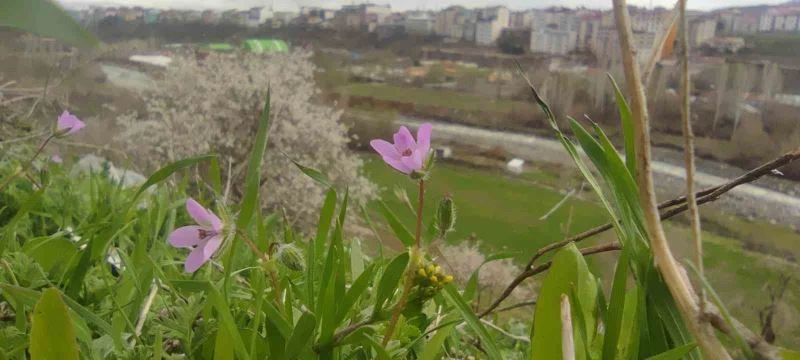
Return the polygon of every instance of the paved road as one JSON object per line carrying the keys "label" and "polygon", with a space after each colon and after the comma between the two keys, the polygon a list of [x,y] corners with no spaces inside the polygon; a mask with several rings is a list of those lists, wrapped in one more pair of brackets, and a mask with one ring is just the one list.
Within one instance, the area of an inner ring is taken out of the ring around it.
{"label": "paved road", "polygon": [[[525,134],[490,130],[443,122],[433,122],[435,137],[443,140],[487,146],[500,146],[515,156],[535,161],[572,164],[572,160],[567,155],[560,142],[556,140]],[[756,217],[796,226],[800,226],[800,198],[788,194],[752,184],[744,184],[731,191],[722,201],[730,209],[741,215]],[[658,187],[667,187],[671,193],[679,193],[685,187],[685,172],[683,167],[662,161],[656,161],[652,164]],[[704,172],[699,168],[696,177],[697,186],[701,189],[718,185],[729,181],[729,179]],[[421,123],[420,119],[400,116],[397,120],[398,123],[414,127]]]}

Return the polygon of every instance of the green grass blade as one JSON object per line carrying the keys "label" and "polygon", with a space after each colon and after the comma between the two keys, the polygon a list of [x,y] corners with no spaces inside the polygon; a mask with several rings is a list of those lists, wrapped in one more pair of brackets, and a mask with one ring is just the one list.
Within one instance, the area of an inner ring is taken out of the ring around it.
{"label": "green grass blade", "polygon": [[677,360],[684,359],[689,353],[695,349],[697,345],[694,343],[689,343],[657,355],[647,358],[647,360]]}
{"label": "green grass blade", "polygon": [[263,159],[266,151],[269,127],[270,127],[270,104],[271,100],[270,91],[268,90],[264,107],[258,122],[258,127],[255,140],[250,154],[246,176],[244,194],[239,215],[236,224],[239,229],[246,229],[252,219],[255,209],[259,202],[259,192]]}
{"label": "green grass blade", "polygon": [[210,154],[189,158],[176,161],[161,168],[155,172],[140,186],[135,194],[133,200],[130,202],[133,204],[143,192],[152,186],[161,182],[179,170],[185,169],[203,161],[214,159],[218,155]]}
{"label": "green grass blade", "polygon": [[316,309],[315,285],[316,273],[318,268],[317,259],[324,254],[325,243],[330,229],[336,205],[337,196],[336,192],[333,188],[329,188],[326,194],[325,200],[321,209],[316,234],[313,240],[309,243],[307,255],[308,260],[306,269],[307,277],[306,281],[307,301],[309,308]]}
{"label": "green grass blade", "polygon": [[502,359],[496,343],[476,316],[471,308],[464,300],[452,284],[448,284],[443,288],[441,293],[445,299],[454,306],[463,317],[467,324],[476,334],[481,339],[481,343],[489,359]]}
{"label": "green grass blade", "polygon": [[[602,359],[616,359],[620,335],[622,328],[622,320],[624,312],[626,294],[625,290],[627,282],[628,266],[627,251],[623,250],[618,260],[614,275],[611,292],[610,302],[606,313],[605,334],[602,355]],[[635,329],[631,331],[639,331]]]}
{"label": "green grass blade", "polygon": [[415,241],[414,237],[410,231],[403,225],[397,217],[390,209],[383,200],[379,201],[380,209],[385,218],[399,240],[407,247],[414,245]]}
{"label": "green grass blade", "polygon": [[305,166],[294,160],[286,154],[284,154],[293,164],[307,176],[327,188],[332,188],[333,186],[330,181],[325,174],[318,170]]}
{"label": "green grass blade", "polygon": [[400,281],[407,266],[409,261],[409,252],[404,252],[395,257],[386,267],[378,283],[374,313],[378,313],[382,309],[384,304],[392,295],[394,291],[398,289]]}
{"label": "green grass blade", "polygon": [[95,46],[98,42],[94,35],[77,23],[70,15],[54,2],[50,0],[3,0],[0,4],[0,25],[15,27],[38,35],[55,38],[62,42],[77,46],[82,46],[86,47]]}
{"label": "green grass blade", "polygon": [[222,326],[219,331],[226,331],[238,357],[241,359],[249,359],[250,357],[232,314],[226,300],[216,288],[212,286],[207,286],[207,288],[209,299],[213,304],[219,316],[218,318]]}
{"label": "green grass blade", "polygon": [[223,191],[222,186],[222,174],[219,162],[219,157],[215,156],[210,159],[209,168],[209,175],[211,183],[213,189],[216,194],[221,196]]}
{"label": "green grass blade", "polygon": [[307,312],[302,314],[297,323],[286,346],[285,355],[287,359],[294,359],[307,348],[313,337],[316,326],[316,319],[313,314]]}
{"label": "green grass blade", "polygon": [[340,323],[345,319],[347,314],[352,310],[357,301],[367,290],[372,280],[374,272],[374,269],[371,265],[366,272],[362,272],[351,285],[350,287],[341,301],[341,305],[338,312],[336,323]]}
{"label": "green grass blade", "polygon": [[608,76],[614,88],[615,93],[615,97],[620,113],[622,130],[623,130],[625,152],[626,158],[626,165],[632,175],[635,177],[636,172],[635,165],[634,123],[633,122],[632,113],[618,85],[610,74]]}
{"label": "green grass blade", "polygon": [[43,291],[41,297],[34,307],[30,336],[30,344],[29,351],[32,360],[65,359],[78,359],[78,349],[76,345],[76,338],[75,329],[70,318],[65,304],[62,299],[60,292],[54,288],[50,288]]}

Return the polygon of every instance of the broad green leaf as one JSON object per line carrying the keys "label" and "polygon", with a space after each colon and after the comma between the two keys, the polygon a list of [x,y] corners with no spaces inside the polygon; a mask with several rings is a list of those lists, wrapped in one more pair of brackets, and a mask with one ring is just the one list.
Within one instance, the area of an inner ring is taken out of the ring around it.
{"label": "broad green leaf", "polygon": [[222,325],[219,331],[223,330],[227,332],[230,339],[237,354],[240,359],[248,359],[250,358],[240,334],[238,327],[233,317],[230,312],[230,308],[225,300],[216,288],[212,286],[208,286],[207,292],[208,292],[209,299],[213,304],[218,314],[218,318]]}
{"label": "broad green leaf", "polygon": [[632,113],[619,87],[613,78],[609,73],[609,78],[614,88],[616,101],[620,112],[621,124],[623,130],[624,142],[625,145],[626,165],[632,175],[635,177],[636,172],[635,159],[635,150],[634,127]]}
{"label": "broad green leaf", "polygon": [[313,337],[316,326],[316,320],[313,314],[307,312],[302,314],[297,323],[286,346],[285,355],[287,359],[294,359],[305,350],[308,349],[310,343]]}
{"label": "broad green leaf", "polygon": [[471,308],[464,300],[452,284],[448,284],[443,288],[441,293],[445,299],[454,306],[463,317],[467,324],[480,339],[483,347],[489,359],[503,359],[494,340],[489,334],[484,326],[476,316]]}
{"label": "broad green leaf", "polygon": [[400,281],[404,273],[409,261],[409,252],[404,252],[395,257],[386,267],[379,281],[377,291],[375,308],[374,313],[378,313],[382,309],[384,304],[398,288],[400,285]]}
{"label": "broad green leaf", "polygon": [[78,359],[78,350],[75,331],[66,306],[62,299],[60,292],[54,288],[43,290],[41,298],[36,304],[33,313],[31,329],[29,352],[32,360],[61,360]]}
{"label": "broad green leaf", "polygon": [[387,360],[391,359],[390,355],[383,346],[376,341],[374,336],[367,335],[365,329],[363,328],[354,332],[346,337],[342,342],[342,344],[351,344],[360,345],[366,349],[370,348],[374,350],[376,354],[374,359],[379,360]]}
{"label": "broad green leaf", "polygon": [[306,175],[310,178],[314,180],[327,188],[332,188],[333,186],[325,174],[318,170],[308,167],[307,167],[292,159],[286,154],[284,154],[294,165]]}
{"label": "broad green leaf", "polygon": [[203,161],[210,160],[216,158],[216,155],[212,154],[208,154],[190,158],[184,159],[176,161],[161,168],[152,174],[138,189],[131,203],[134,204],[140,195],[150,187],[163,181],[176,172],[193,166]]}
{"label": "broad green leaf", "polygon": [[693,343],[690,343],[670,350],[660,354],[647,358],[647,360],[677,360],[684,359],[691,351],[695,349],[697,345]]}
{"label": "broad green leaf", "polygon": [[403,226],[403,225],[397,217],[389,208],[383,200],[379,201],[380,209],[390,226],[399,240],[407,247],[409,247],[415,244],[415,239],[411,232]]}
{"label": "broad green leaf", "polygon": [[259,192],[262,170],[262,165],[267,145],[267,141],[270,124],[270,113],[271,99],[270,92],[268,89],[265,105],[258,123],[258,127],[253,147],[249,155],[248,166],[245,181],[244,194],[236,226],[240,229],[246,229],[250,222],[255,211],[256,207],[259,202]]}
{"label": "broad green leaf", "polygon": [[[73,319],[83,319],[100,329],[104,333],[110,335],[114,333],[111,325],[96,314],[96,313],[89,310],[67,296],[62,297],[62,299],[73,313]],[[40,292],[22,287],[6,284],[0,284],[0,288],[2,289],[5,296],[12,296],[18,301],[28,307],[33,307],[41,296]],[[122,339],[117,338],[113,338],[116,345],[122,347]]]}
{"label": "broad green leaf", "polygon": [[274,325],[275,328],[283,339],[287,339],[290,337],[292,329],[291,325],[289,324],[283,314],[280,313],[275,305],[270,301],[264,301],[262,308],[266,315],[266,320]]}
{"label": "broad green leaf", "polygon": [[1,0],[0,5],[0,26],[10,26],[42,36],[51,37],[72,45],[89,47],[97,44],[96,37],[80,25],[65,11],[61,7],[51,0]]}
{"label": "broad green leaf", "polygon": [[[597,284],[589,270],[584,258],[573,242],[556,252],[551,267],[541,286],[535,309],[531,340],[531,359],[562,359],[560,304],[562,294],[571,295],[570,299],[573,306],[573,330],[576,338],[585,338],[584,334],[593,333],[596,325],[595,321],[597,290]],[[586,353],[583,349],[576,349],[576,359],[583,359]]]}
{"label": "broad green leaf", "polygon": [[43,270],[55,277],[60,277],[67,268],[68,263],[63,260],[70,259],[77,254],[77,249],[75,245],[65,238],[61,236],[51,236],[46,238],[32,239],[28,240],[23,246],[22,251],[35,260],[41,265]]}

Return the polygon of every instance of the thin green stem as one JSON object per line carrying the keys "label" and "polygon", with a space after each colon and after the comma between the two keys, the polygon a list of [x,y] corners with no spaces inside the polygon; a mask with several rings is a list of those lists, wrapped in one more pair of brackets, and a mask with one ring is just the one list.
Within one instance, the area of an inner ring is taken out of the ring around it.
{"label": "thin green stem", "polygon": [[414,267],[420,257],[420,249],[424,200],[425,184],[423,178],[419,182],[417,218],[415,237],[415,244],[410,250],[409,262],[404,275],[404,285],[401,297],[394,309],[385,334],[382,341],[382,346],[386,346],[391,338],[395,329],[400,316],[406,306],[412,289],[414,284]]}
{"label": "thin green stem", "polygon": [[56,133],[53,133],[45,139],[39,147],[35,153],[30,159],[14,172],[6,177],[0,185],[0,189],[4,188],[17,176],[27,171],[29,167],[31,167],[33,162],[41,153],[46,146],[56,135]]}
{"label": "thin green stem", "polygon": [[278,278],[275,269],[271,268],[270,261],[270,257],[268,253],[260,251],[256,245],[244,232],[239,229],[235,230],[244,241],[247,246],[256,254],[262,257],[266,265],[270,266],[269,270],[268,270],[275,294],[277,304],[281,304],[281,291]]}

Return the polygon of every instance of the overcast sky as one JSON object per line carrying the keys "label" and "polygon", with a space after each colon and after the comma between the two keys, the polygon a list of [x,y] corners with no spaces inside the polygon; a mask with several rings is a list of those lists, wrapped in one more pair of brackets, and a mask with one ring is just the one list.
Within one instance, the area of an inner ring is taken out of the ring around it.
{"label": "overcast sky", "polygon": [[[219,9],[240,8],[244,9],[255,6],[268,6],[272,5],[275,10],[297,10],[301,6],[320,6],[337,9],[343,5],[361,3],[367,1],[341,0],[58,0],[66,6],[109,5],[136,5],[161,8],[192,8],[196,9],[213,8]],[[554,5],[574,6],[585,6],[591,8],[610,8],[611,0],[474,0],[374,0],[370,2],[381,4],[389,4],[397,11],[420,9],[425,10],[436,10],[452,5],[461,5],[469,7],[480,7],[496,5],[504,5],[514,9],[536,8]],[[688,0],[689,8],[707,10],[722,7],[755,5],[762,4],[778,4],[787,0]],[[675,0],[629,0],[629,4],[644,6],[656,6],[673,7]]]}

